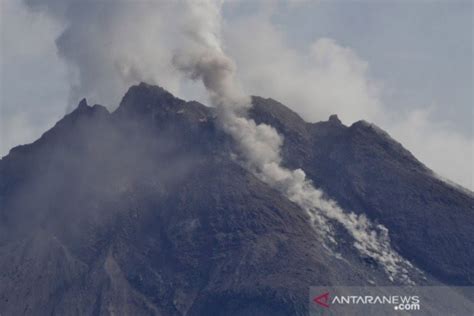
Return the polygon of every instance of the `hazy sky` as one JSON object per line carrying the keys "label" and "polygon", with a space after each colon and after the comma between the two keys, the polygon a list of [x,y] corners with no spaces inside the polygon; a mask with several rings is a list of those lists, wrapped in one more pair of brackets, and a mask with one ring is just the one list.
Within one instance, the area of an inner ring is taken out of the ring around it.
{"label": "hazy sky", "polygon": [[324,37],[335,38],[340,44],[349,46],[363,59],[369,63],[371,75],[386,86],[384,101],[392,107],[402,108],[434,106],[435,119],[448,119],[456,123],[456,128],[467,135],[472,135],[473,83],[473,1],[424,1],[414,1],[326,2],[297,7],[291,15],[283,13],[276,16],[275,21],[288,31],[288,44],[298,49],[304,49],[308,40]]}
{"label": "hazy sky", "polygon": [[[427,165],[441,175],[472,189],[473,185],[473,6],[471,1],[300,1],[273,1],[235,1],[224,4],[222,36],[226,52],[234,58],[242,85],[247,92],[277,99],[290,106],[309,121],[324,120],[329,114],[337,113],[347,125],[361,118],[374,122],[385,129]],[[65,114],[78,96],[71,97],[71,81],[75,74],[71,62],[71,48],[60,56],[55,42],[69,23],[44,10],[32,10],[18,0],[1,0],[1,18],[0,155],[5,155],[11,147],[35,140]],[[165,51],[170,45],[172,29],[161,25],[153,28],[160,18],[138,8],[132,14],[121,12],[121,23],[133,25],[120,33],[116,42],[109,45],[100,41],[101,35],[107,38],[108,34],[101,29],[93,46],[102,47],[101,53],[123,47],[124,54],[110,56],[121,62],[135,53],[141,61],[133,64],[151,71],[141,79],[163,85],[179,96],[206,101],[201,86],[189,82],[174,73]],[[128,84],[141,78],[128,76],[126,82],[111,88],[104,86],[103,91],[112,91],[110,96],[101,91],[81,90],[93,102],[101,102],[113,110]],[[77,17],[66,16],[77,24],[93,24],[96,20],[78,11]],[[49,3],[41,0],[32,0],[28,3]],[[134,43],[138,33],[143,41]],[[102,71],[92,63],[90,68]],[[127,11],[134,2],[128,1]],[[101,1],[106,8],[108,1]],[[95,50],[85,51],[92,54]]]}

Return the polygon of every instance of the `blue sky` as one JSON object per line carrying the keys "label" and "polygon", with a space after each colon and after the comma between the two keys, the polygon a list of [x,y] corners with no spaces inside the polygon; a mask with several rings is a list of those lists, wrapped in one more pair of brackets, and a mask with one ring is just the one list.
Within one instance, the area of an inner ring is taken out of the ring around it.
{"label": "blue sky", "polygon": [[[276,98],[290,106],[309,121],[324,120],[332,112],[339,114],[347,125],[360,118],[372,121],[385,129],[437,173],[471,188],[473,173],[473,10],[472,1],[304,1],[273,2],[235,1],[223,5],[222,39],[229,53],[235,60],[243,87],[250,93]],[[0,154],[5,155],[12,146],[33,141],[49,128],[71,108],[71,80],[74,70],[69,62],[59,56],[55,41],[67,25],[64,21],[55,18],[45,10],[33,11],[17,0],[2,0],[1,13],[1,37]],[[158,36],[150,37],[157,45],[142,45],[155,52],[149,56],[160,56],[160,63],[155,61],[143,66],[150,69],[159,68],[156,75],[148,75],[142,79],[161,84],[180,96],[206,101],[201,87],[174,76],[165,64],[167,54],[160,54],[169,45],[169,39],[162,33],[157,32]],[[134,81],[127,81],[114,94],[113,98],[88,96],[92,101],[115,107],[125,87]],[[125,34],[118,46],[133,54],[132,45],[126,46],[127,35],[133,38],[134,34]],[[155,18],[151,15],[142,19],[149,22],[142,30],[150,30]],[[146,60],[149,55],[144,53],[142,60]],[[37,0],[44,3],[49,0]]]}

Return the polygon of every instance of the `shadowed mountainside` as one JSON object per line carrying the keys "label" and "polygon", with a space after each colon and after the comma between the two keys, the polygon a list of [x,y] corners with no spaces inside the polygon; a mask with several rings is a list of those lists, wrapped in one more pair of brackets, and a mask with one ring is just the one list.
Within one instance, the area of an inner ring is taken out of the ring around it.
{"label": "shadowed mountainside", "polygon": [[[353,249],[351,237],[342,231],[338,236],[340,260],[321,244],[304,211],[275,190],[256,178],[232,158],[233,141],[218,128],[213,109],[194,101],[188,102],[176,98],[163,88],[142,84],[130,88],[117,110],[111,113],[99,105],[89,106],[85,100],[34,143],[16,147],[0,161],[0,314],[95,314],[218,315],[301,315],[307,313],[308,287],[312,285],[384,285],[393,284],[375,260],[362,257]],[[415,274],[412,279],[421,284],[443,283],[462,285],[474,284],[472,241],[474,237],[473,196],[439,180],[396,141],[371,124],[361,121],[347,128],[334,115],[327,122],[307,123],[285,106],[273,100],[253,97],[253,106],[248,115],[257,121],[272,124],[284,137],[283,158],[289,168],[303,168],[314,183],[345,209],[364,214],[388,228],[395,249],[425,273],[425,278]]]}

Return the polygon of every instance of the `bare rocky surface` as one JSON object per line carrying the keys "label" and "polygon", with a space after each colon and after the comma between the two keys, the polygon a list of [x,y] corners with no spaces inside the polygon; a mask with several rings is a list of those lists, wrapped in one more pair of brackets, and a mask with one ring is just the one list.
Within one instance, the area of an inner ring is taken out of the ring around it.
{"label": "bare rocky surface", "polygon": [[[197,102],[180,100],[160,87],[141,84],[130,88],[118,109],[111,113],[99,105],[89,106],[85,100],[34,143],[13,148],[0,162],[0,314],[5,315],[111,315],[116,314],[145,315],[305,315],[308,308],[308,287],[314,285],[387,285],[392,283],[376,261],[362,257],[353,249],[350,237],[342,231],[338,237],[342,261],[322,246],[304,211],[276,191],[257,179],[232,158],[233,141],[218,128],[213,110]],[[327,122],[307,123],[288,108],[274,100],[255,97],[249,115],[258,122],[271,123],[284,137],[283,155],[285,166],[304,169],[314,183],[345,209],[360,213],[387,227],[395,249],[425,273],[425,278],[415,279],[420,284],[474,285],[473,194],[443,182],[398,143],[375,126],[362,121],[346,127],[334,115]]]}

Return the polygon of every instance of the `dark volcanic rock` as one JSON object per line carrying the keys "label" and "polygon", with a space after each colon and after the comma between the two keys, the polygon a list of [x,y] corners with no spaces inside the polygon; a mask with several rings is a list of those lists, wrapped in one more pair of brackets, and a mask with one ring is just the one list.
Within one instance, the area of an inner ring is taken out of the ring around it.
{"label": "dark volcanic rock", "polygon": [[[186,102],[155,86],[142,84],[130,88],[116,112],[110,113],[100,105],[89,106],[85,100],[34,143],[13,148],[0,162],[0,314],[79,314],[234,315],[306,315],[308,288],[312,285],[349,285],[392,284],[373,258],[362,258],[354,251],[349,237],[342,233],[339,237],[340,252],[345,260],[338,259],[322,246],[305,213],[282,195],[257,179],[231,158],[233,143],[216,125],[214,111],[197,102]],[[473,202],[472,196],[440,181],[398,143],[372,125],[361,121],[347,128],[333,115],[329,121],[312,124],[304,122],[298,115],[274,100],[254,97],[254,105],[249,114],[255,121],[272,124],[285,138],[283,152],[285,165],[294,168],[303,168],[314,183],[346,209],[364,213],[388,227],[395,247],[415,264],[427,272],[427,282],[436,282],[435,277],[449,284],[473,284],[472,252]]]}
{"label": "dark volcanic rock", "polygon": [[[279,132],[285,135],[284,154],[286,164],[292,168],[302,168],[315,184],[341,205],[344,209],[366,214],[370,218],[384,224],[389,230],[393,244],[400,253],[423,269],[449,284],[466,285],[474,285],[474,203],[473,194],[465,190],[460,190],[442,181],[397,142],[375,125],[362,121],[357,122],[349,127],[344,126],[334,115],[326,122],[306,123],[301,119],[296,119],[294,113],[278,110],[282,105],[273,100],[255,97],[251,116],[257,121],[270,124],[276,127]],[[284,124],[287,119],[293,124]]]}

